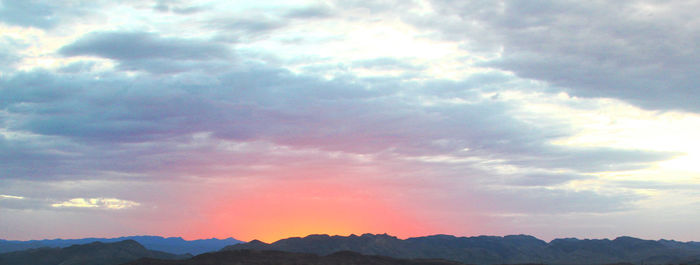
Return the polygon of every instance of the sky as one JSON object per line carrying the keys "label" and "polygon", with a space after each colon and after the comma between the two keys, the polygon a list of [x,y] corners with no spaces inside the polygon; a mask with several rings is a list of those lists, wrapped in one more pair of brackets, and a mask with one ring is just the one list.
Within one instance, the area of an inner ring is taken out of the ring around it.
{"label": "sky", "polygon": [[402,238],[439,234],[463,236],[527,234],[546,240],[565,237],[612,238],[624,235],[650,239],[700,240],[700,92],[700,22],[698,1],[503,1],[497,0],[191,1],[166,0],[150,1],[28,1],[0,0],[0,238],[15,240],[150,235],[273,241],[286,237],[319,234],[387,233]]}

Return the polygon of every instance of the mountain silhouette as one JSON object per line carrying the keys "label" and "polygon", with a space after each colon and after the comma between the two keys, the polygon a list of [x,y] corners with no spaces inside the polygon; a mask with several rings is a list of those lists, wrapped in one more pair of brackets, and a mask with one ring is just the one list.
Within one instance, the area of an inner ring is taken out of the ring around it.
{"label": "mountain silhouette", "polygon": [[613,240],[604,239],[586,240],[572,239],[557,239],[548,243],[534,237],[525,235],[499,236],[458,237],[447,235],[438,235],[410,238],[404,240],[385,234],[364,234],[360,236],[355,235],[345,236],[312,235],[302,238],[297,237],[285,239],[269,244],[255,240],[248,243],[229,246],[222,250],[254,249],[259,250],[274,250],[325,255],[341,251],[352,251],[368,255],[378,255],[409,259],[423,258],[452,260],[464,263],[477,264],[516,264],[533,263],[556,264],[608,264],[619,263],[650,264],[691,263],[700,256],[700,245],[693,242],[685,243],[673,241],[659,241],[645,240],[629,237],[620,237]]}
{"label": "mountain silhouette", "polygon": [[432,259],[411,260],[405,259],[399,259],[381,256],[365,255],[356,252],[344,251],[338,252],[328,255],[320,255],[305,253],[298,253],[269,250],[231,250],[202,254],[186,260],[163,260],[146,258],[130,262],[124,265],[464,265],[457,262],[444,260]]}
{"label": "mountain silhouette", "polygon": [[3,253],[28,249],[45,247],[60,248],[78,244],[85,244],[93,242],[101,242],[106,243],[117,242],[127,240],[134,240],[148,249],[162,251],[177,254],[191,254],[195,255],[218,250],[226,246],[243,242],[233,238],[219,239],[214,238],[210,239],[190,240],[185,240],[179,237],[170,237],[166,238],[157,236],[127,236],[129,237],[109,238],[99,238],[67,239],[36,240],[28,241],[14,241],[0,240],[0,253]]}
{"label": "mountain silhouette", "polygon": [[0,265],[116,265],[146,257],[162,259],[180,259],[192,257],[189,255],[178,255],[157,251],[149,250],[134,240],[125,240],[120,242],[108,243],[96,242],[80,245],[75,245],[64,248],[42,248],[19,251],[0,254]]}

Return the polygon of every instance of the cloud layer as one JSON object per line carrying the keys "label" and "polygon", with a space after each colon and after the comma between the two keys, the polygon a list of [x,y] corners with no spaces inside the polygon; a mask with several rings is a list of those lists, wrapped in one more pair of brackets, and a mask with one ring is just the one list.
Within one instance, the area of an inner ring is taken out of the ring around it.
{"label": "cloud layer", "polygon": [[[244,240],[254,238],[258,231],[268,238],[314,233],[388,232],[406,237],[432,233],[475,234],[531,233],[540,236],[617,236],[583,221],[569,225],[572,217],[610,216],[619,225],[638,219],[641,213],[698,207],[692,188],[699,172],[693,165],[699,146],[678,143],[693,137],[680,132],[700,129],[697,117],[695,65],[698,50],[691,44],[695,34],[686,3],[541,2],[437,1],[373,4],[358,2],[271,5],[215,3],[200,7],[184,1],[158,1],[151,3],[98,3],[82,12],[70,11],[69,6],[29,3],[22,11],[45,14],[24,20],[10,15],[0,24],[8,33],[0,53],[0,185],[0,206],[14,214],[0,216],[0,224],[21,228],[7,235],[16,238],[155,233],[195,238],[240,235]],[[47,228],[28,232],[28,227],[46,227],[42,218],[112,224],[57,233]],[[648,144],[658,136],[647,133],[659,123],[669,127],[667,146]],[[353,219],[337,208],[353,209],[360,216],[396,213],[373,223]],[[646,224],[639,221],[635,236],[662,236],[642,229]],[[288,209],[309,213],[309,219],[292,218]],[[20,8],[14,3],[3,3],[0,13]],[[318,229],[302,225],[319,221]],[[397,51],[377,56],[377,50]]]}

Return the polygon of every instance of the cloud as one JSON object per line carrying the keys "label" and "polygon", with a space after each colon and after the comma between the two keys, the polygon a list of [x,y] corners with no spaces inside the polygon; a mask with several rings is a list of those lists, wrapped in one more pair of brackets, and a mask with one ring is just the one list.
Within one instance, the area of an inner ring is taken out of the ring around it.
{"label": "cloud", "polygon": [[97,208],[102,209],[117,210],[129,208],[136,207],[140,205],[140,203],[132,201],[126,200],[122,200],[114,198],[74,198],[67,201],[52,204],[51,206],[57,208]]}
{"label": "cloud", "polygon": [[666,110],[700,111],[693,99],[700,97],[700,91],[696,85],[700,80],[693,70],[700,67],[700,54],[695,44],[700,37],[700,30],[686,25],[698,20],[692,10],[699,8],[698,4],[685,1],[638,1],[616,2],[597,1],[584,4],[574,1],[547,1],[534,3],[518,1],[501,1],[497,3],[478,1],[465,1],[461,2],[437,0],[431,2],[436,14],[426,17],[409,17],[405,19],[423,28],[435,29],[446,38],[460,42],[466,49],[499,55],[497,59],[485,61],[479,65],[511,71],[521,77],[545,81],[576,96],[617,98],[647,109]]}
{"label": "cloud", "polygon": [[20,200],[25,198],[21,196],[8,195],[2,194],[1,194],[0,195],[0,199],[16,199]]}
{"label": "cloud", "polygon": [[54,27],[58,23],[57,18],[55,15],[55,10],[57,7],[49,2],[39,1],[19,1],[3,0],[0,4],[0,21],[10,24],[15,25],[35,27],[46,29]]}
{"label": "cloud", "polygon": [[201,61],[231,60],[232,56],[231,50],[225,45],[214,42],[201,40],[170,37],[162,37],[155,33],[141,32],[115,32],[95,32],[88,34],[74,42],[59,49],[59,53],[65,56],[94,56],[111,59],[118,61],[120,69],[127,70],[137,70],[142,69],[157,73],[170,73],[187,71],[195,69],[210,70],[214,67],[210,64],[202,64]]}
{"label": "cloud", "polygon": [[[185,76],[129,76],[116,73],[102,76],[97,81],[91,73],[74,73],[22,72],[0,79],[0,106],[7,112],[3,115],[5,130],[29,133],[26,139],[0,138],[0,148],[11,150],[4,161],[12,177],[30,176],[46,178],[59,178],[72,175],[81,178],[96,170],[125,171],[135,173],[156,170],[161,166],[147,163],[151,159],[177,164],[187,151],[155,145],[166,142],[177,146],[184,141],[191,141],[193,135],[205,133],[215,141],[251,142],[258,141],[296,148],[366,155],[386,153],[410,157],[451,156],[457,159],[486,159],[500,159],[507,165],[588,172],[643,168],[654,162],[668,159],[676,153],[608,148],[578,148],[551,145],[549,141],[569,134],[566,124],[534,124],[515,118],[516,105],[480,96],[478,81],[489,85],[510,79],[477,78],[460,82],[415,82],[389,81],[385,89],[374,89],[365,84],[372,82],[364,79],[328,80],[293,74],[286,70],[271,67],[255,66],[244,70],[193,74]],[[35,163],[44,163],[52,168],[35,167]],[[459,98],[460,103],[449,103]]]}
{"label": "cloud", "polygon": [[353,62],[351,66],[356,67],[365,68],[373,70],[423,70],[427,67],[418,65],[411,64],[407,62],[396,58],[385,57],[383,58],[377,58],[366,60],[361,60]]}
{"label": "cloud", "polygon": [[287,20],[266,14],[259,14],[255,15],[247,14],[246,15],[234,16],[229,16],[209,19],[204,25],[208,28],[213,28],[218,30],[218,34],[217,39],[230,42],[244,42],[263,38],[268,34],[276,30],[283,28],[288,25],[289,21]]}
{"label": "cloud", "polygon": [[186,3],[181,3],[184,1],[172,0],[158,0],[155,6],[153,6],[153,9],[160,12],[171,12],[182,15],[189,15],[201,12],[208,9],[202,6],[189,5]]}
{"label": "cloud", "polygon": [[90,10],[100,3],[100,1],[71,1],[63,2],[35,0],[24,1],[2,0],[0,3],[0,21],[10,25],[14,25],[26,27],[32,27],[46,30],[50,30],[56,28],[60,24],[76,18],[85,16],[91,13]]}
{"label": "cloud", "polygon": [[309,18],[327,18],[332,16],[333,12],[332,8],[326,5],[319,5],[313,6],[289,10],[284,16],[288,18],[308,19]]}
{"label": "cloud", "polygon": [[116,32],[96,32],[88,34],[74,42],[63,47],[58,52],[66,56],[89,55],[118,60],[132,60],[148,58],[164,58],[176,60],[208,60],[230,56],[230,52],[226,46],[215,43],[190,39],[161,37],[154,33],[140,32]]}
{"label": "cloud", "polygon": [[[425,213],[424,217],[446,222],[470,220],[471,216],[539,216],[622,215],[657,197],[642,195],[681,186],[647,182],[619,182],[606,179],[606,174],[631,174],[682,154],[622,144],[623,148],[553,144],[582,134],[580,117],[595,119],[606,110],[598,97],[616,97],[641,106],[662,106],[677,97],[693,98],[694,89],[682,96],[665,95],[662,88],[664,80],[695,82],[684,68],[674,76],[670,66],[682,63],[678,57],[666,58],[634,49],[654,46],[640,35],[658,32],[654,28],[633,30],[624,13],[621,25],[612,28],[611,12],[599,8],[627,8],[627,4],[592,2],[593,7],[567,2],[541,2],[535,3],[476,1],[432,2],[431,9],[410,1],[341,2],[318,6],[273,8],[245,6],[242,10],[190,6],[186,1],[159,1],[116,8],[115,14],[126,11],[148,18],[148,26],[140,22],[79,27],[95,32],[68,36],[52,31],[36,37],[75,41],[26,61],[57,62],[45,69],[23,65],[19,46],[0,46],[0,62],[7,65],[0,76],[0,167],[5,181],[0,182],[0,190],[12,191],[11,195],[0,195],[0,205],[14,214],[1,216],[4,224],[23,224],[18,214],[31,221],[58,215],[69,229],[78,220],[98,221],[104,231],[133,231],[134,224],[152,224],[142,231],[167,231],[162,224],[173,226],[208,227],[202,205],[234,204],[251,194],[264,194],[261,186],[333,187],[339,183],[351,190],[372,195],[398,209]],[[380,40],[385,32],[443,49],[460,46],[470,52],[453,51],[443,58],[426,60],[420,50],[397,59],[383,54],[376,58],[354,53],[356,43],[375,48],[373,38],[345,41],[344,37],[365,29]],[[452,81],[431,75],[442,68],[459,70]],[[103,216],[130,227],[105,227]],[[111,59],[117,66],[104,69],[100,59],[86,57]],[[145,28],[150,31],[101,31],[105,29]],[[562,90],[585,98],[557,97]],[[297,39],[322,40],[324,46],[311,42],[288,42]],[[47,28],[57,29],[57,23],[70,18],[62,15]],[[353,70],[369,72],[372,77],[353,76]],[[348,52],[339,56],[327,52],[337,48]],[[99,213],[95,209],[133,209]],[[400,16],[417,28],[401,25]],[[687,110],[694,108],[681,102],[678,109]],[[601,20],[583,23],[587,15]],[[225,212],[221,220],[239,216]],[[16,230],[15,235],[26,236],[26,231]],[[196,13],[198,17],[173,15]],[[668,40],[683,39],[672,34]],[[396,10],[410,10],[397,16]]]}
{"label": "cloud", "polygon": [[508,185],[523,186],[541,186],[545,187],[552,186],[569,182],[573,180],[580,180],[593,179],[593,176],[578,174],[554,173],[544,172],[546,173],[530,174],[522,174],[524,175],[517,174],[514,176],[509,176],[505,178],[506,180],[504,184]]}
{"label": "cloud", "polygon": [[18,54],[21,50],[27,46],[25,42],[9,37],[2,37],[0,40],[0,73],[7,71],[12,71],[16,65],[22,58]]}
{"label": "cloud", "polygon": [[551,189],[536,187],[535,188],[513,189],[507,189],[495,191],[482,195],[485,200],[493,203],[486,210],[498,212],[509,213],[539,214],[588,213],[604,213],[617,212],[634,209],[635,203],[646,197],[642,195],[631,192],[599,192],[586,190],[580,191],[576,191],[560,189]]}

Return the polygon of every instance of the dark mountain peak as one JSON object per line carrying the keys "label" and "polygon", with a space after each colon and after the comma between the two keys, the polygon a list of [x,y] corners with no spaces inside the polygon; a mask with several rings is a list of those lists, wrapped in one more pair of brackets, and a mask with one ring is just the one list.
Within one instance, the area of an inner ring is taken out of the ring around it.
{"label": "dark mountain peak", "polygon": [[613,242],[641,242],[648,241],[650,240],[645,240],[628,236],[621,236],[614,239]]}
{"label": "dark mountain peak", "polygon": [[571,237],[569,238],[557,238],[550,241],[549,244],[551,244],[557,242],[573,242],[580,241],[580,239]]}
{"label": "dark mountain peak", "polygon": [[264,247],[270,245],[266,243],[256,239],[253,240],[249,242],[244,244],[250,246],[251,249],[263,248]]}
{"label": "dark mountain peak", "polygon": [[450,238],[457,238],[457,236],[446,234],[433,234],[435,235],[423,236],[426,237],[433,237]]}
{"label": "dark mountain peak", "polygon": [[0,265],[14,265],[18,264],[27,265],[40,265],[51,264],[74,265],[107,265],[120,264],[145,257],[166,259],[187,258],[192,256],[179,256],[163,252],[149,250],[134,240],[126,240],[112,243],[95,242],[81,245],[74,245],[63,248],[43,248],[26,250],[0,254]]}
{"label": "dark mountain peak", "polygon": [[124,240],[120,241],[111,243],[106,243],[97,241],[86,244],[78,245],[79,244],[74,245],[64,248],[65,251],[79,252],[92,251],[100,251],[108,249],[116,249],[124,251],[141,252],[146,252],[148,251],[144,246],[133,240]]}
{"label": "dark mountain peak", "polygon": [[535,237],[530,235],[521,234],[517,234],[519,235],[508,235],[504,236],[504,238],[515,239],[523,239],[532,240],[530,239],[538,240],[540,240]]}
{"label": "dark mountain peak", "polygon": [[368,237],[380,238],[393,239],[398,239],[397,237],[390,235],[386,233],[378,234],[371,234],[367,233],[362,235],[363,237],[367,236]]}
{"label": "dark mountain peak", "polygon": [[[145,250],[145,247],[136,241],[132,239],[128,239],[126,240],[120,241],[113,243],[116,246],[120,246],[137,247],[144,248]],[[98,241],[93,243],[102,243]]]}
{"label": "dark mountain peak", "polygon": [[533,236],[529,235],[520,234],[518,235],[508,235],[503,237],[505,240],[521,242],[525,242],[539,244],[545,245],[548,244],[544,241]]}
{"label": "dark mountain peak", "polygon": [[310,234],[312,235],[308,235],[303,239],[316,240],[326,240],[332,237],[326,234]]}

